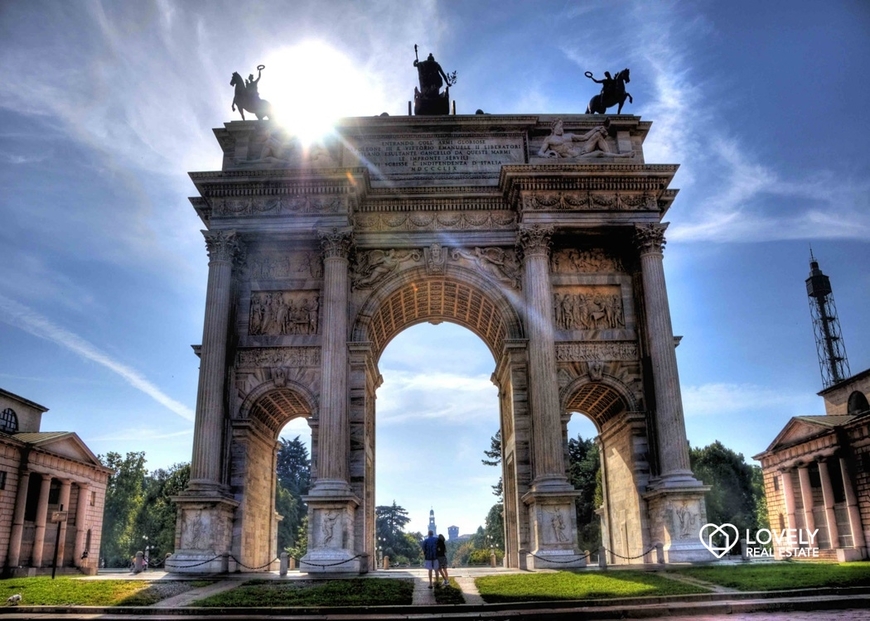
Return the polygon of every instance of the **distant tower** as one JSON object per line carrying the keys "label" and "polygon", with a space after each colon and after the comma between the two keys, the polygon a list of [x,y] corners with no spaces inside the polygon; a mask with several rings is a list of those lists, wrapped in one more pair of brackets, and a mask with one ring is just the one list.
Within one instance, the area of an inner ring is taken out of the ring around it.
{"label": "distant tower", "polygon": [[459,527],[457,526],[452,526],[448,527],[449,540],[451,541],[457,539],[459,535]]}
{"label": "distant tower", "polygon": [[851,376],[829,278],[823,274],[811,251],[810,256],[811,275],[806,279],[806,284],[814,330],[819,362],[824,389]]}
{"label": "distant tower", "polygon": [[433,535],[437,535],[437,527],[435,522],[434,513],[434,509],[430,509],[429,520],[428,530],[432,531]]}

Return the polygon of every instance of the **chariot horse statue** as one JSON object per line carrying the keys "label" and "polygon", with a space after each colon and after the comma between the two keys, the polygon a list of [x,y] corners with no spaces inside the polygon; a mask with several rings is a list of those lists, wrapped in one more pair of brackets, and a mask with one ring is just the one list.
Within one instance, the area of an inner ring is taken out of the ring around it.
{"label": "chariot horse statue", "polygon": [[258,65],[258,76],[255,81],[251,74],[247,86],[244,80],[238,72],[233,72],[230,85],[235,87],[235,93],[232,105],[232,110],[235,111],[237,106],[243,120],[245,120],[245,110],[255,115],[258,120],[265,118],[272,119],[273,117],[271,105],[268,101],[261,99],[258,92],[257,83],[265,66],[263,65]]}
{"label": "chariot horse statue", "polygon": [[629,103],[633,103],[633,97],[625,90],[625,84],[630,82],[630,73],[628,67],[612,77],[609,72],[605,72],[605,78],[601,80],[595,79],[591,71],[586,71],[584,75],[595,82],[603,85],[601,93],[592,97],[587,107],[586,114],[595,114],[593,113],[605,114],[608,107],[618,105],[617,114],[621,114],[621,110],[627,98]]}

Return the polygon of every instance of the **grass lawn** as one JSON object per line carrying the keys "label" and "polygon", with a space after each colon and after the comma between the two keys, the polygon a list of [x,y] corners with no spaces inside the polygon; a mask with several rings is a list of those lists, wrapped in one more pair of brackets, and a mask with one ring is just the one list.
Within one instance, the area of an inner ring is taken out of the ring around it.
{"label": "grass lawn", "polygon": [[409,580],[379,579],[353,579],[351,580],[305,581],[281,582],[256,580],[247,582],[236,588],[193,603],[194,606],[215,607],[269,607],[292,606],[353,606],[408,605],[412,604],[413,582]]}
{"label": "grass lawn", "polygon": [[437,604],[464,604],[465,600],[461,590],[456,582],[454,578],[450,578],[448,586],[435,588],[434,593],[435,600]]}
{"label": "grass lawn", "polygon": [[555,573],[515,574],[499,576],[485,576],[477,578],[475,582],[481,595],[487,603],[569,600],[575,599],[675,595],[710,592],[705,589],[678,582],[650,573],[626,570],[603,572],[574,572],[562,571]]}
{"label": "grass lawn", "polygon": [[727,566],[694,567],[677,570],[682,574],[724,586],[746,591],[761,591],[787,589],[799,589],[817,587],[870,586],[870,562],[836,563],[812,562],[783,562],[766,564]]}
{"label": "grass lawn", "polygon": [[85,580],[69,577],[59,577],[53,580],[49,577],[38,577],[34,578],[16,578],[0,581],[0,603],[13,594],[22,594],[21,605],[72,605],[107,606],[129,605],[136,606],[150,605],[164,599],[192,589],[211,584],[211,581],[176,581],[152,582],[125,580]]}

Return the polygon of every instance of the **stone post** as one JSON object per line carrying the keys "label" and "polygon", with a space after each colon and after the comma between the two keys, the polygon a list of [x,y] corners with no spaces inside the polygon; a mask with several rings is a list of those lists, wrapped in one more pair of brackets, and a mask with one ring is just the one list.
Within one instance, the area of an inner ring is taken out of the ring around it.
{"label": "stone post", "polygon": [[523,253],[523,285],[526,308],[525,318],[528,343],[529,405],[531,421],[531,442],[533,473],[530,489],[521,499],[529,506],[532,551],[526,561],[528,568],[583,567],[587,562],[576,547],[577,529],[574,500],[578,494],[569,483],[565,472],[564,453],[562,438],[562,410],[558,392],[558,380],[556,371],[552,297],[549,272],[549,249],[553,228],[536,226],[519,230],[517,244]]}
{"label": "stone post", "polygon": [[847,462],[844,457],[840,457],[839,460],[844,487],[847,512],[848,512],[853,545],[856,550],[855,558],[848,560],[857,560],[866,558],[866,544],[857,500]]}
{"label": "stone post", "polygon": [[663,265],[664,232],[668,224],[635,225],[634,238],[640,257],[644,309],[646,345],[649,357],[654,395],[653,406],[659,468],[658,476],[651,480],[644,498],[648,501],[651,520],[650,536],[653,542],[662,542],[668,562],[684,562],[712,560],[711,554],[700,542],[699,531],[706,521],[704,494],[709,488],[693,477],[690,467],[688,445],[684,421],[674,339]]}
{"label": "stone post", "polygon": [[35,526],[34,541],[32,551],[32,566],[38,568],[43,567],[43,554],[47,517],[49,495],[52,477],[48,474],[40,474],[41,480],[40,492],[37,507],[37,512],[35,522]]}
{"label": "stone post", "polygon": [[[64,561],[66,540],[68,519],[62,521],[57,524],[59,531],[57,542],[58,549],[55,552],[58,567],[63,567]],[[61,486],[59,498],[59,504],[60,510],[69,512],[71,485],[71,481],[64,478],[61,482]]]}
{"label": "stone post", "polygon": [[28,494],[30,475],[30,471],[25,471],[20,474],[17,491],[8,554],[7,568],[12,570],[18,567],[20,563],[20,551],[23,531],[24,519]]}
{"label": "stone post", "polygon": [[76,533],[74,547],[74,553],[73,564],[78,567],[82,567],[87,565],[82,557],[85,551],[84,546],[86,538],[86,512],[89,501],[89,483],[77,483],[78,491],[78,496],[75,521]]}
{"label": "stone post", "polygon": [[803,510],[804,522],[804,529],[809,533],[815,529],[815,524],[813,512],[813,499],[812,490],[809,478],[808,468],[805,465],[798,467],[798,473]]}
{"label": "stone post", "polygon": [[239,250],[239,241],[235,231],[203,231],[209,256],[209,266],[196,412],[189,490],[218,491],[221,483],[221,462],[224,420],[225,416],[224,405],[225,371],[231,303],[232,262]]}
{"label": "stone post", "polygon": [[825,459],[819,459],[818,464],[823,495],[823,498],[828,535],[831,549],[835,549],[839,548],[839,534],[834,507],[834,501],[833,490],[827,462]]}
{"label": "stone post", "polygon": [[349,291],[348,257],[352,244],[351,230],[335,228],[329,231],[319,231],[324,261],[324,281],[321,299],[322,318],[321,363],[321,387],[318,414],[318,447],[317,478],[305,500],[308,504],[309,529],[308,553],[300,560],[300,571],[312,573],[363,573],[368,570],[367,557],[357,553],[355,542],[355,512],[361,501],[352,493],[348,478],[348,466],[350,450],[348,408],[348,313]]}

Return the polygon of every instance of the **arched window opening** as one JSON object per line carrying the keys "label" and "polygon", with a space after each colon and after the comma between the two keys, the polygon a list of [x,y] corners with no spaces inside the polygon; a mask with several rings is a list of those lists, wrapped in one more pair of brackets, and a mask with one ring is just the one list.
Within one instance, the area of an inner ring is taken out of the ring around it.
{"label": "arched window opening", "polygon": [[866,396],[862,393],[858,391],[855,391],[849,396],[847,410],[849,415],[855,415],[866,412],[870,409],[870,405]]}
{"label": "arched window opening", "polygon": [[15,412],[12,408],[5,408],[0,414],[0,432],[10,434],[18,432],[18,418]]}

